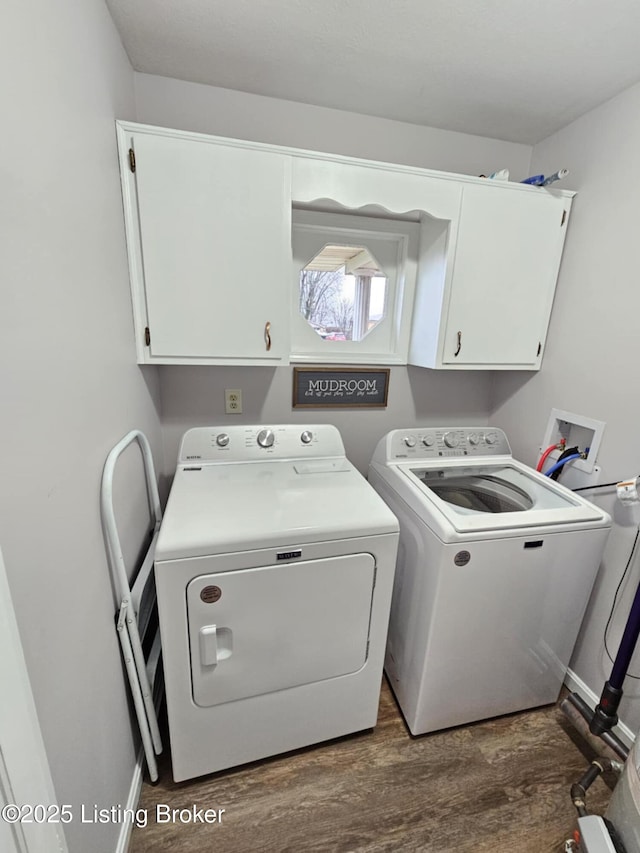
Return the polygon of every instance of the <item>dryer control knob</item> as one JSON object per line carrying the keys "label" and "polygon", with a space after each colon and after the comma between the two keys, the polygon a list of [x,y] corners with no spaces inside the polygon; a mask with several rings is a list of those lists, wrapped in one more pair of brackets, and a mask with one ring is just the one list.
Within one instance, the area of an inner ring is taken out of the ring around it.
{"label": "dryer control knob", "polygon": [[229,443],[229,435],[225,433],[222,433],[216,436],[216,444],[220,447],[226,447]]}
{"label": "dryer control knob", "polygon": [[468,437],[469,445],[470,443],[473,447],[474,446],[478,445],[480,441],[480,436],[476,433],[471,433]]}
{"label": "dryer control knob", "polygon": [[458,436],[454,433],[446,433],[444,436],[444,442],[447,447],[451,448],[455,448],[458,444],[459,440]]}
{"label": "dryer control knob", "polygon": [[307,444],[308,444],[312,441],[313,437],[313,433],[310,431],[306,430],[301,433],[301,434],[300,438],[302,443]]}
{"label": "dryer control knob", "polygon": [[486,443],[489,445],[493,445],[497,443],[498,437],[496,433],[487,433],[485,437]]}
{"label": "dryer control knob", "polygon": [[435,442],[435,439],[433,435],[425,435],[422,440],[424,446],[429,447],[433,446]]}
{"label": "dryer control knob", "polygon": [[274,444],[275,438],[273,431],[269,429],[265,429],[260,431],[257,437],[257,441],[258,445],[264,448],[270,447]]}
{"label": "dryer control knob", "polygon": [[404,438],[404,442],[407,447],[415,447],[416,443],[416,440],[414,436],[407,436]]}

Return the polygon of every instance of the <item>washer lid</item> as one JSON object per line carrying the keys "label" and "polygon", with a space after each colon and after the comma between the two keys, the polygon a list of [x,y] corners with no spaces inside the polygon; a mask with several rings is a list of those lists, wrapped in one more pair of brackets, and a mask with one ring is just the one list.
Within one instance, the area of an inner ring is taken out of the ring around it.
{"label": "washer lid", "polygon": [[446,461],[441,465],[426,466],[422,465],[397,466],[397,470],[412,483],[437,511],[443,514],[457,532],[485,531],[590,521],[603,523],[606,514],[550,479],[512,461],[491,464],[463,465]]}
{"label": "washer lid", "polygon": [[344,457],[332,460],[287,460],[250,463],[178,466],[157,543],[156,561],[273,547],[277,547],[397,532],[399,524],[392,512],[357,470]]}

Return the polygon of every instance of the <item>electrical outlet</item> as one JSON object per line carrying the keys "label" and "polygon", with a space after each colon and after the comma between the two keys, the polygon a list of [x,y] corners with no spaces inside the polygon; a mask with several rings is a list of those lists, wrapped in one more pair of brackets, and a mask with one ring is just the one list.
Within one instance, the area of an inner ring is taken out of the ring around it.
{"label": "electrical outlet", "polygon": [[242,414],[242,391],[239,389],[225,389],[225,414]]}

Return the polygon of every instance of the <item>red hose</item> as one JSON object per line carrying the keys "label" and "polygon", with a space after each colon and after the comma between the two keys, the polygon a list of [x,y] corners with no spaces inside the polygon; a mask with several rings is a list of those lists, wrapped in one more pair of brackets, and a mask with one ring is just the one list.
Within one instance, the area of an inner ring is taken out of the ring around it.
{"label": "red hose", "polygon": [[564,449],[566,443],[566,439],[562,439],[559,443],[551,445],[543,452],[537,464],[536,471],[541,472],[545,462],[551,452],[557,449],[560,450]]}

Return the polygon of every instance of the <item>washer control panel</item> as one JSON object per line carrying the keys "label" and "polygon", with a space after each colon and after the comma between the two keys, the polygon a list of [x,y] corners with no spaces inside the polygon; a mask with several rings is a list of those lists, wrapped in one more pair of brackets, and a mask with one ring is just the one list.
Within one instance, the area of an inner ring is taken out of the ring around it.
{"label": "washer control panel", "polygon": [[218,462],[258,461],[275,458],[283,459],[292,458],[345,457],[344,447],[339,431],[333,425],[273,425],[204,427],[191,429],[184,434],[180,448],[178,464],[186,466]]}
{"label": "washer control panel", "polygon": [[500,428],[486,427],[458,427],[436,428],[419,427],[412,429],[393,430],[386,438],[386,456],[388,460],[409,459],[432,459],[452,457],[468,457],[472,456],[483,457],[503,455],[511,455],[511,449],[505,434]]}

